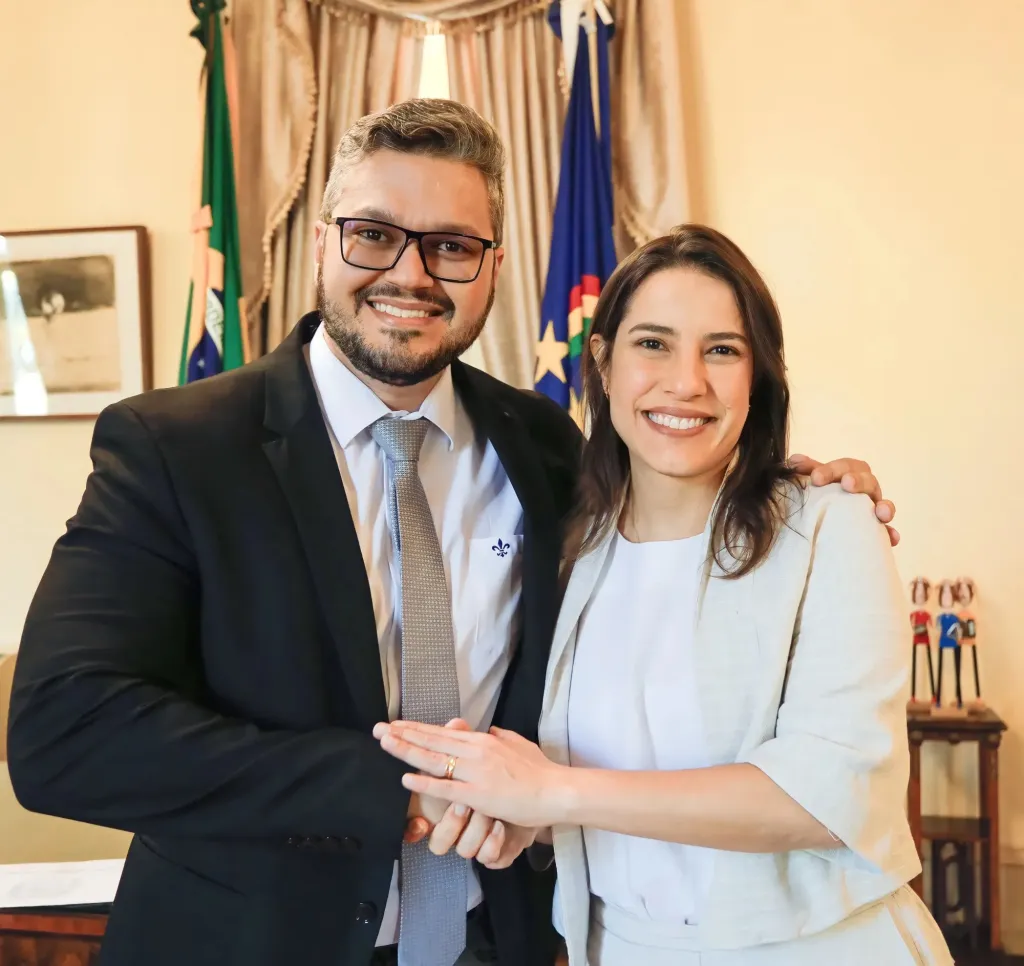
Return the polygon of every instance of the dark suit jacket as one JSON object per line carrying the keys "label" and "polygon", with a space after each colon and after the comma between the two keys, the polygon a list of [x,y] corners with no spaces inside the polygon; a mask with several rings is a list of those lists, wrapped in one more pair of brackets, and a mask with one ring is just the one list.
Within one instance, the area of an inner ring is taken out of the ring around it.
{"label": "dark suit jacket", "polygon": [[[104,942],[103,966],[255,966],[319,964],[362,966],[370,960],[406,818],[408,795],[399,782],[405,766],[383,753],[369,732],[386,711],[372,602],[346,497],[302,349],[319,321],[311,314],[275,352],[247,367],[182,388],[156,391],[111,406],[97,420],[92,451],[93,467],[81,505],[55,548],[28,615],[16,669],[9,736],[10,770],[17,798],[29,809],[135,832]],[[453,382],[478,432],[492,441],[524,508],[522,635],[502,691],[495,723],[536,739],[547,657],[556,617],[561,522],[570,505],[581,438],[568,416],[542,396],[518,391],[460,363],[453,365]],[[507,871],[480,870],[502,966],[539,966],[552,960],[551,880],[521,859]]]}

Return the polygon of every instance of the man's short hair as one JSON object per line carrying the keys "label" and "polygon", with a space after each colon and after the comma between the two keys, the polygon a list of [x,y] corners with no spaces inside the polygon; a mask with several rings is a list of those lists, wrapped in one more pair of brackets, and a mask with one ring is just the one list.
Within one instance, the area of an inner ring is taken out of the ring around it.
{"label": "man's short hair", "polygon": [[323,198],[321,217],[325,222],[330,220],[337,202],[345,173],[353,165],[381,150],[439,158],[467,164],[483,173],[487,187],[494,240],[500,244],[503,236],[504,216],[504,187],[505,149],[495,128],[474,110],[455,101],[440,99],[414,99],[399,103],[385,110],[359,119],[342,137],[337,147]]}

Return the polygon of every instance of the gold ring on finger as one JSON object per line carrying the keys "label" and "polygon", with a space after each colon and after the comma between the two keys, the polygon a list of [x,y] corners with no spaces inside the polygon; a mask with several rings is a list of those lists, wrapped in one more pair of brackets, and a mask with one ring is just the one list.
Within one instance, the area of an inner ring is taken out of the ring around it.
{"label": "gold ring on finger", "polygon": [[444,774],[444,780],[451,780],[453,779],[458,760],[457,757],[451,756],[447,761]]}

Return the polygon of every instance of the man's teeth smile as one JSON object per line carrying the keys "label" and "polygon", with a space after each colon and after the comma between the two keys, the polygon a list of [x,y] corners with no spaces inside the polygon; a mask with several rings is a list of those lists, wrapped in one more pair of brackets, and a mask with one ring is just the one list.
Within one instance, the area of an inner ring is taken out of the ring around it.
{"label": "man's teeth smile", "polygon": [[370,301],[370,306],[377,311],[386,314],[399,318],[428,318],[438,313],[424,310],[414,310],[401,308],[388,304]]}
{"label": "man's teeth smile", "polygon": [[677,430],[684,430],[695,429],[712,421],[710,417],[683,418],[666,414],[650,412],[644,413],[648,419],[656,424]]}

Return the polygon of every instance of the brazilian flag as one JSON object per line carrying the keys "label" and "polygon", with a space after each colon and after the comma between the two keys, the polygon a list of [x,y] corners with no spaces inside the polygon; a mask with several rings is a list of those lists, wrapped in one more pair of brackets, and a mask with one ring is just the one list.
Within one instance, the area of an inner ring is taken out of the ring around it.
{"label": "brazilian flag", "polygon": [[191,0],[191,7],[199,22],[192,33],[207,51],[203,71],[203,128],[201,170],[201,192],[198,208],[192,219],[194,245],[192,275],[179,374],[179,384],[195,381],[243,365],[249,357],[241,299],[240,252],[236,194],[235,146],[233,133],[237,128],[237,93],[234,80],[234,50],[221,18],[227,0]]}
{"label": "brazilian flag", "polygon": [[[548,271],[542,303],[534,382],[535,389],[556,401],[582,424],[580,357],[600,291],[616,267],[613,233],[608,54],[611,29],[597,16],[591,25],[580,24],[571,92],[565,124]],[[588,29],[596,31],[598,107],[593,104]],[[552,28],[559,32],[559,3],[553,3],[548,14]]]}

